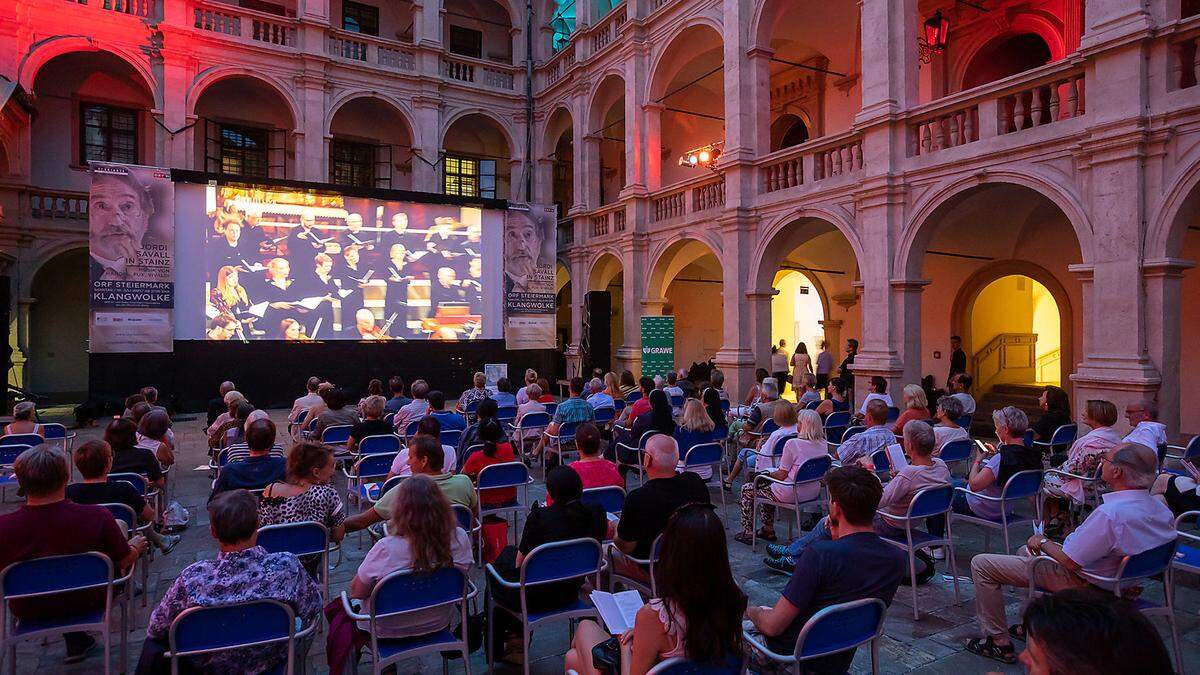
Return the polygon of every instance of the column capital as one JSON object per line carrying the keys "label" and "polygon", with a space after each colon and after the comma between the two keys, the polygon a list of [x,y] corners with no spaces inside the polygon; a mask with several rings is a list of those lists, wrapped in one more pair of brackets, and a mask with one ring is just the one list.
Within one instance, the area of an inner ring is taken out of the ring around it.
{"label": "column capital", "polygon": [[857,292],[852,292],[848,293],[831,294],[830,298],[834,303],[846,310],[853,308],[858,303],[859,295]]}
{"label": "column capital", "polygon": [[668,302],[666,298],[658,297],[660,298],[643,298],[638,301],[647,313],[653,311],[661,315],[663,309]]}
{"label": "column capital", "polygon": [[747,291],[744,296],[751,302],[759,301],[759,302],[772,300],[780,292],[776,289],[770,289],[766,290]]}
{"label": "column capital", "polygon": [[1068,265],[1068,271],[1085,283],[1089,283],[1093,280],[1094,270],[1094,266],[1090,263],[1078,263]]}
{"label": "column capital", "polygon": [[930,284],[932,280],[920,279],[892,279],[889,283],[893,290],[904,292],[922,292],[926,286]]}
{"label": "column capital", "polygon": [[1162,258],[1142,261],[1141,267],[1143,278],[1181,278],[1186,271],[1196,266],[1195,261],[1175,258]]}
{"label": "column capital", "polygon": [[748,59],[757,59],[762,58],[771,59],[775,54],[775,50],[759,46],[756,46],[746,50],[746,55]]}
{"label": "column capital", "polygon": [[818,324],[824,328],[830,329],[834,329],[841,328],[844,324],[844,320],[830,319],[823,320],[818,320]]}
{"label": "column capital", "polygon": [[655,101],[642,103],[643,110],[649,113],[651,112],[660,114],[665,111],[666,106],[663,103]]}

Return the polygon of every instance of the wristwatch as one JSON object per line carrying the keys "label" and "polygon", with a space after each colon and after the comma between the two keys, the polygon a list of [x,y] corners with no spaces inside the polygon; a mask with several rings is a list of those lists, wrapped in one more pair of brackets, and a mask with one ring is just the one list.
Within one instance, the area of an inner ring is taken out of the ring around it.
{"label": "wristwatch", "polygon": [[1044,546],[1050,541],[1047,537],[1042,537],[1038,542],[1038,546],[1039,550],[1044,550]]}

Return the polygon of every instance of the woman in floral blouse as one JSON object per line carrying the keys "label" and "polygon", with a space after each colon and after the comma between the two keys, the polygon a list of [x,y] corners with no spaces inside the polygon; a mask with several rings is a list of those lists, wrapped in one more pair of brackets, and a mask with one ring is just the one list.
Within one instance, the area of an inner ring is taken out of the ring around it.
{"label": "woman in floral blouse", "polygon": [[[1116,406],[1111,402],[1103,400],[1088,400],[1081,421],[1091,430],[1076,440],[1070,449],[1066,460],[1057,468],[1061,471],[1080,476],[1092,477],[1096,474],[1101,459],[1106,451],[1122,442],[1122,436],[1112,428],[1118,418]],[[1085,497],[1085,485],[1080,479],[1069,479],[1052,473],[1043,479],[1043,487],[1047,497],[1044,514],[1047,519],[1055,519],[1068,499],[1081,504]]]}

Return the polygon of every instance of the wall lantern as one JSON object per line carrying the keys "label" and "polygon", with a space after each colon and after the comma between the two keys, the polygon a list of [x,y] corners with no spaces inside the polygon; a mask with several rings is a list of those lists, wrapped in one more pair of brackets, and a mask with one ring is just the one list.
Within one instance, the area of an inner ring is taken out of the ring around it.
{"label": "wall lantern", "polygon": [[950,23],[942,14],[939,10],[923,23],[924,35],[919,41],[919,59],[921,63],[931,63],[934,54],[940,54],[944,52],[947,46]]}

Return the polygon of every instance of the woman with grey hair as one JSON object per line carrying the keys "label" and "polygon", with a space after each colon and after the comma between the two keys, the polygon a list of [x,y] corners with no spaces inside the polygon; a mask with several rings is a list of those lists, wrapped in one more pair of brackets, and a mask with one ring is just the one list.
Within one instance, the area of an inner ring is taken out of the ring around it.
{"label": "woman with grey hair", "polygon": [[24,434],[36,434],[40,436],[44,436],[43,426],[35,422],[36,405],[30,401],[23,401],[16,404],[13,409],[13,422],[3,427],[3,435]]}
{"label": "woman with grey hair", "polygon": [[154,408],[145,414],[141,419],[138,425],[137,436],[138,441],[137,446],[148,449],[153,452],[162,466],[167,467],[172,466],[175,462],[174,447],[169,433],[172,425],[170,417],[166,410],[161,408]]}
{"label": "woman with grey hair", "polygon": [[935,417],[937,422],[934,428],[936,452],[940,453],[941,447],[947,443],[959,440],[970,440],[969,432],[958,425],[958,421],[963,415],[963,406],[961,400],[952,396],[947,395],[938,398]]}
{"label": "woman with grey hair", "polygon": [[393,429],[390,423],[382,419],[386,408],[386,400],[381,396],[372,395],[364,399],[361,406],[364,419],[353,424],[347,446],[348,451],[354,451],[362,440],[370,436],[381,435],[389,435],[393,433]]}

